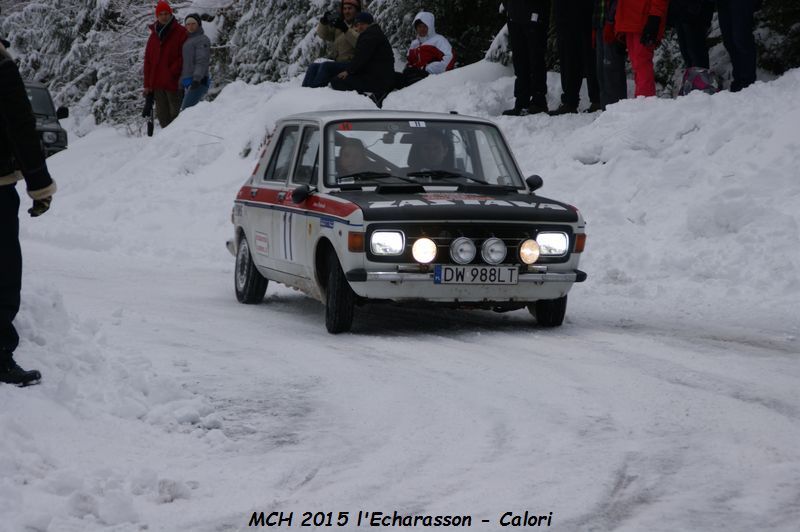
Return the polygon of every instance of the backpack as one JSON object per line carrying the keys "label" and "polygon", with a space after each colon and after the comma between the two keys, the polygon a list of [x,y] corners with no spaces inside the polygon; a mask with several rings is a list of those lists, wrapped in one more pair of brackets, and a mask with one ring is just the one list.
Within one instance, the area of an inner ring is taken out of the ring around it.
{"label": "backpack", "polygon": [[680,88],[677,95],[683,96],[693,91],[698,90],[710,94],[715,94],[721,90],[721,83],[717,75],[707,68],[697,67],[690,67],[685,70]]}

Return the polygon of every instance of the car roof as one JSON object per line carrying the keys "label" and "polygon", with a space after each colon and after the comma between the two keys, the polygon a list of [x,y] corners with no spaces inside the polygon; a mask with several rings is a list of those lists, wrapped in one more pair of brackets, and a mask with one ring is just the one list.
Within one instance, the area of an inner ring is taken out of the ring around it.
{"label": "car roof", "polygon": [[354,110],[340,110],[318,111],[294,114],[282,118],[280,122],[300,120],[317,122],[321,124],[342,120],[406,120],[423,121],[430,120],[462,122],[477,122],[494,125],[491,121],[481,118],[451,113],[438,113],[407,111],[381,110],[374,109]]}

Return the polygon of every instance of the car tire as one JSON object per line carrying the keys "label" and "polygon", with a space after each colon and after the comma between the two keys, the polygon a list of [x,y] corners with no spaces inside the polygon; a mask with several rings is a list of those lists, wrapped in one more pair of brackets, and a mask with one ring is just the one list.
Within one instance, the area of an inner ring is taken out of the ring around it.
{"label": "car tire", "polygon": [[268,284],[268,280],[261,275],[256,268],[251,256],[246,238],[242,236],[239,241],[237,249],[234,278],[236,296],[238,301],[245,304],[253,304],[261,302],[263,300]]}
{"label": "car tire", "polygon": [[567,295],[560,298],[549,300],[540,300],[528,305],[528,310],[536,319],[538,324],[543,327],[557,327],[562,325],[565,316],[567,304]]}
{"label": "car tire", "polygon": [[335,253],[330,253],[328,267],[328,277],[326,293],[326,328],[329,333],[334,334],[349,331],[352,326],[356,296],[347,280]]}

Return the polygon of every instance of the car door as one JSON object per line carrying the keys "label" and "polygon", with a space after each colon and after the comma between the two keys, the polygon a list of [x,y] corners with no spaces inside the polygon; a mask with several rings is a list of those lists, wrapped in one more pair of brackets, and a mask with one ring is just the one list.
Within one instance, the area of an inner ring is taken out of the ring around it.
{"label": "car door", "polygon": [[299,137],[300,129],[299,124],[286,124],[277,135],[277,143],[262,176],[256,176],[251,194],[254,206],[252,234],[249,241],[254,262],[260,266],[274,271],[281,272],[286,270],[285,259],[287,248],[284,238],[283,207],[284,200],[288,193],[287,182],[292,171]]}
{"label": "car door", "polygon": [[302,130],[297,156],[297,160],[289,181],[288,193],[283,199],[283,204],[286,208],[282,218],[284,229],[284,238],[288,245],[287,253],[285,257],[287,271],[294,275],[310,278],[312,269],[308,265],[313,254],[311,250],[313,244],[311,236],[319,226],[318,218],[308,211],[309,202],[314,201],[313,195],[304,201],[296,204],[292,200],[291,193],[294,189],[304,185],[316,188],[318,186],[320,139],[320,132],[317,125],[306,125]]}

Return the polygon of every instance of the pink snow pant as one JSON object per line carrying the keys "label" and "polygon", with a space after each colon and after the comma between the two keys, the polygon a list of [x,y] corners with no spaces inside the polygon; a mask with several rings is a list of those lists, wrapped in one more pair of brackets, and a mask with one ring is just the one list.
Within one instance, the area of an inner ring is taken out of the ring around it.
{"label": "pink snow pant", "polygon": [[629,57],[634,74],[635,88],[635,96],[656,96],[653,59],[654,53],[654,48],[642,45],[640,41],[641,37],[641,32],[633,33],[625,32],[626,41]]}

